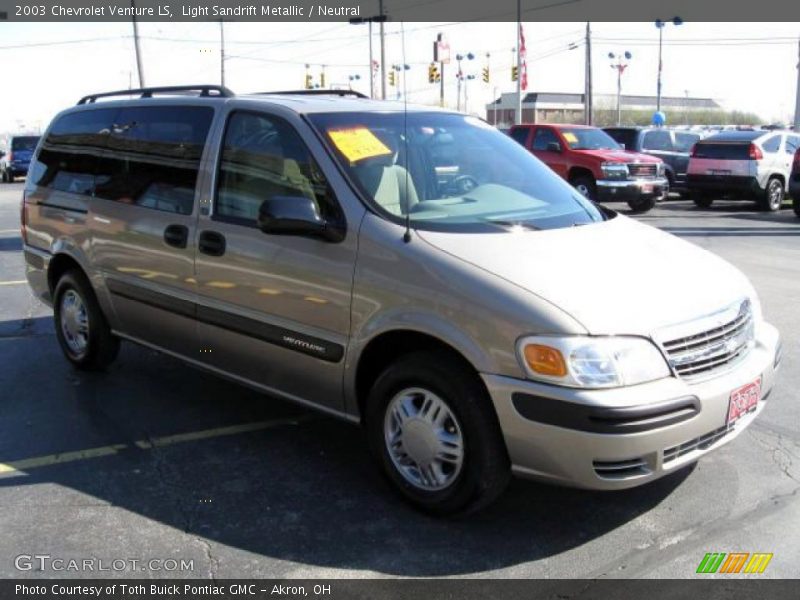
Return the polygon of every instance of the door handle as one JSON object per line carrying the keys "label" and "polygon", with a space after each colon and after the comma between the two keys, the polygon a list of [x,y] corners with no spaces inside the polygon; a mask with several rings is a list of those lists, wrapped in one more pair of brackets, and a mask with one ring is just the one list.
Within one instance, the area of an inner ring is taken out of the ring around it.
{"label": "door handle", "polygon": [[198,243],[199,251],[210,256],[221,256],[225,253],[226,245],[226,241],[224,236],[218,232],[206,230],[201,232]]}
{"label": "door handle", "polygon": [[167,227],[164,232],[164,239],[165,243],[171,246],[179,248],[186,248],[187,245],[189,232],[187,227],[182,225],[172,224]]}

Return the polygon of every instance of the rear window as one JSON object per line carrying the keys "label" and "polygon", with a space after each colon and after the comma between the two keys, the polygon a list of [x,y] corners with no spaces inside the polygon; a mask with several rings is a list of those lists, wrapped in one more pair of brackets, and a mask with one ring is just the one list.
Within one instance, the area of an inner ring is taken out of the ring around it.
{"label": "rear window", "polygon": [[34,151],[38,142],[39,138],[38,136],[27,136],[23,137],[16,137],[11,140],[11,150],[16,152],[23,151]]}
{"label": "rear window", "polygon": [[642,146],[643,150],[664,151],[673,151],[673,146],[670,131],[658,130],[646,132],[643,138],[643,142]]}
{"label": "rear window", "polygon": [[695,158],[719,159],[728,160],[749,160],[749,143],[707,143],[701,142],[696,144],[694,154]]}
{"label": "rear window", "polygon": [[604,130],[615,140],[619,143],[625,145],[626,149],[635,150],[637,142],[638,130],[609,128]]}
{"label": "rear window", "polygon": [[689,152],[694,144],[700,140],[701,136],[697,133],[675,132],[675,151],[680,152]]}

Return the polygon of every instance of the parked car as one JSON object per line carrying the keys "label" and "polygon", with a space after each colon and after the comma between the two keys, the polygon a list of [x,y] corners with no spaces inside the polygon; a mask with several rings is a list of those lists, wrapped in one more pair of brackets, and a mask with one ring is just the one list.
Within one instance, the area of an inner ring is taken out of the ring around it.
{"label": "parked car", "polygon": [[665,164],[665,174],[669,184],[669,191],[683,194],[687,191],[686,184],[686,171],[692,146],[703,137],[699,132],[686,130],[674,130],[663,128],[639,127],[606,127],[605,131],[626,149],[651,155],[661,159]]}
{"label": "parked car", "polygon": [[[699,247],[590,202],[518,144],[479,119],[443,110],[312,92],[238,96],[218,85],[138,90],[142,98],[115,100],[113,93],[90,96],[56,116],[38,148],[24,188],[21,211],[26,276],[35,295],[54,307],[56,337],[66,359],[79,369],[102,370],[116,358],[121,339],[139,343],[264,392],[364,426],[372,454],[392,485],[415,506],[435,514],[465,513],[485,505],[500,494],[512,473],[560,484],[610,490],[633,487],[676,471],[735,438],[758,416],[774,384],[781,356],[778,330],[764,321],[756,292],[741,271]],[[430,151],[440,145],[439,162],[458,169],[457,179],[439,182]]]}
{"label": "parked car", "polygon": [[793,201],[793,208],[796,215],[800,218],[800,146],[798,146],[794,155],[792,171],[790,176],[789,193]]}
{"label": "parked car", "polygon": [[39,140],[39,136],[23,135],[13,135],[4,140],[0,141],[0,179],[4,183],[12,183],[16,177],[22,177],[26,175],[28,171],[30,161],[34,150]]}
{"label": "parked car", "polygon": [[755,200],[760,210],[773,211],[779,210],[783,202],[792,167],[792,162],[795,150],[800,144],[800,135],[793,132],[767,131],[725,131],[711,136],[696,143],[692,151],[687,172],[687,183],[696,206],[706,208],[711,206],[716,197],[735,199]]}
{"label": "parked car", "polygon": [[523,125],[512,126],[510,136],[521,144],[577,189],[581,194],[594,201],[625,201],[634,212],[645,212],[654,207],[657,200],[665,198],[669,190],[663,163],[660,159],[644,154],[625,150],[611,137],[601,129],[579,125]]}

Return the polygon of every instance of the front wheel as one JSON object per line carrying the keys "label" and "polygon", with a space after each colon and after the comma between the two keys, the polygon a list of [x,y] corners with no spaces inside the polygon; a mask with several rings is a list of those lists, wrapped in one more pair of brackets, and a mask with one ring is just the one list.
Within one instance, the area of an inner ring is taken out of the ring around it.
{"label": "front wheel", "polygon": [[705,193],[701,192],[692,192],[693,202],[698,208],[702,208],[706,209],[711,207],[713,203],[713,197]]}
{"label": "front wheel", "polygon": [[114,361],[119,351],[119,339],[113,335],[88,280],[81,272],[74,270],[65,273],[59,280],[56,286],[54,296],[54,315],[57,338],[65,356],[78,370],[102,370]]}
{"label": "front wheel", "polygon": [[501,494],[510,479],[510,465],[497,418],[482,382],[475,372],[450,355],[440,352],[419,352],[402,357],[383,372],[372,387],[367,402],[365,424],[370,447],[374,456],[391,483],[414,506],[431,514],[453,516],[471,513],[489,504]]}
{"label": "front wheel", "polygon": [[769,179],[763,195],[759,203],[759,207],[761,210],[773,212],[780,210],[784,196],[784,189],[783,184],[780,179],[774,177]]}
{"label": "front wheel", "polygon": [[656,203],[656,198],[653,196],[649,197],[644,197],[633,200],[629,200],[628,204],[631,210],[635,213],[643,213],[648,211],[655,207]]}
{"label": "front wheel", "polygon": [[592,201],[597,201],[597,189],[595,180],[589,176],[577,176],[570,181],[574,188],[586,198]]}

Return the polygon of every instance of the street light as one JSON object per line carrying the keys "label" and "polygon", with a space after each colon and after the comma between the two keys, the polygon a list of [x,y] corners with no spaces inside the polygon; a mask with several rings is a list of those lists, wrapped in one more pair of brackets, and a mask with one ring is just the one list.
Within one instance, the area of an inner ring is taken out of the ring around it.
{"label": "street light", "polygon": [[[662,72],[662,52],[663,30],[668,22],[663,21],[660,19],[656,19],[655,25],[659,31],[659,48],[658,67],[657,90],[657,112],[661,111]],[[676,16],[670,22],[675,26],[680,26],[683,22],[680,17]]]}
{"label": "street light", "polygon": [[628,51],[625,51],[622,55],[617,55],[612,52],[608,52],[608,57],[611,62],[610,67],[617,70],[617,126],[621,125],[621,77],[628,65],[628,61],[632,58],[632,54]]}
{"label": "street light", "polygon": [[359,81],[361,78],[359,74],[353,74],[348,76],[349,82],[349,87],[351,91],[353,88],[353,82],[355,81]]}
{"label": "street light", "polygon": [[398,101],[401,97],[401,93],[402,89],[400,76],[402,72],[410,70],[410,65],[406,64],[392,64],[392,69],[396,74],[396,79],[395,84],[397,88],[396,97]]}
{"label": "street light", "polygon": [[463,60],[472,60],[476,57],[472,52],[468,52],[466,55],[462,54],[456,54],[457,66],[458,66],[457,77],[457,110],[460,111],[461,109],[461,92],[462,82],[465,76],[464,75],[461,64]]}

